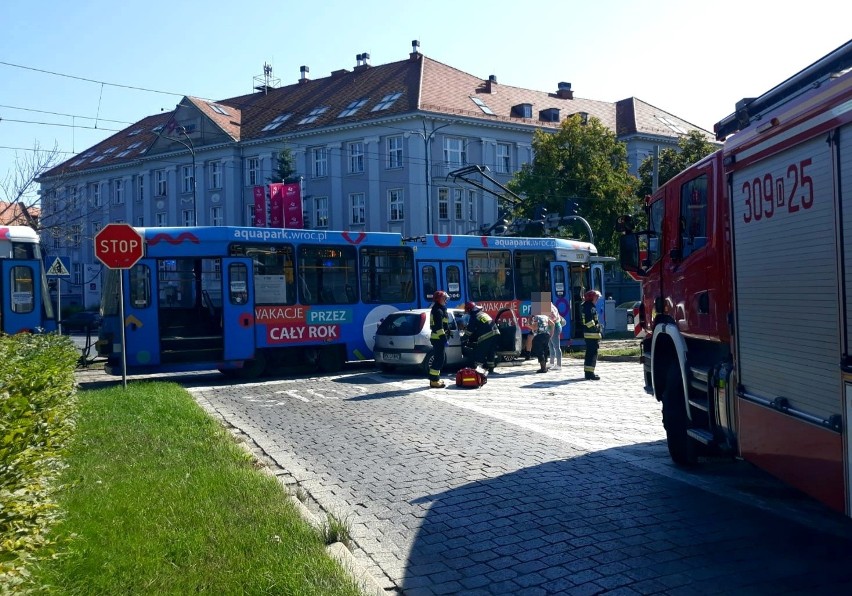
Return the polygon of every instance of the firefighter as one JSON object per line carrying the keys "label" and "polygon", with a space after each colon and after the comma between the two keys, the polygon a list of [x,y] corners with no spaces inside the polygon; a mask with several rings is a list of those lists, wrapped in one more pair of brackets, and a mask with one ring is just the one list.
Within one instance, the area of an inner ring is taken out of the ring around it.
{"label": "firefighter", "polygon": [[595,374],[595,369],[600,340],[601,340],[601,327],[598,318],[596,303],[601,296],[600,292],[593,290],[589,290],[584,295],[584,302],[581,308],[582,321],[585,345],[584,371],[586,380],[600,380],[599,376]]}
{"label": "firefighter", "polygon": [[473,302],[467,301],[464,306],[465,312],[470,316],[466,328],[466,340],[473,348],[473,359],[477,371],[483,374],[492,372],[496,366],[496,354],[499,331],[493,319],[479,306]]}
{"label": "firefighter", "polygon": [[430,382],[430,388],[445,388],[445,382],[439,378],[445,362],[445,349],[451,333],[449,326],[449,320],[446,305],[448,294],[442,290],[434,291],[433,298],[434,302],[430,312],[430,328],[431,332],[430,339],[433,357],[428,374]]}

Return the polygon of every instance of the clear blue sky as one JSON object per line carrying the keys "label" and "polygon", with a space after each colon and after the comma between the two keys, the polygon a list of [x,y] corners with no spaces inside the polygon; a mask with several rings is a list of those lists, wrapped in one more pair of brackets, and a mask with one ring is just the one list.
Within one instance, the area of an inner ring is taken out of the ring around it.
{"label": "clear blue sky", "polygon": [[[590,2],[526,0],[395,2],[377,0],[296,2],[257,0],[249,2],[134,0],[125,1],[5,0],[0,4],[0,62],[28,67],[0,66],[0,181],[14,168],[16,158],[36,144],[76,154],[145,115],[172,110],[182,95],[219,99],[251,92],[253,79],[268,61],[283,85],[297,81],[301,64],[309,66],[314,79],[341,68],[353,68],[356,54],[369,51],[373,65],[404,59],[411,50],[410,40],[419,39],[424,55],[485,79],[494,73],[502,84],[555,92],[559,81],[571,82],[576,96],[607,101],[636,97],[706,129],[732,112],[737,100],[762,93],[850,39],[852,5],[829,0],[758,2],[722,0],[633,2],[610,0]],[[99,81],[87,82],[27,69],[36,69]],[[100,82],[167,92],[159,93],[121,88]],[[14,108],[68,114],[62,116]]]}

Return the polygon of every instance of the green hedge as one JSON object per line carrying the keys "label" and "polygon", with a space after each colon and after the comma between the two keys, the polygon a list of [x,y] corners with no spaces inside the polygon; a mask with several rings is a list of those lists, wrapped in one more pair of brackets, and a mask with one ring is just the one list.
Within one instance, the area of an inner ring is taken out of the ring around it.
{"label": "green hedge", "polygon": [[51,482],[61,465],[60,455],[71,434],[75,407],[75,391],[74,370],[79,354],[71,339],[54,334],[46,335],[19,334],[14,336],[0,335],[0,586],[11,587],[19,582],[26,562],[36,550],[48,543],[48,531],[57,513],[51,498]]}

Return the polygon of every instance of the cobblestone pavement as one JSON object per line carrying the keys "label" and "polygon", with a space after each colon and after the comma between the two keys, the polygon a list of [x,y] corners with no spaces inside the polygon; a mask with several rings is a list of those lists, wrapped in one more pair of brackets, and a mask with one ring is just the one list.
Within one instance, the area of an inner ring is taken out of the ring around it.
{"label": "cobblestone pavement", "polygon": [[363,366],[335,375],[232,384],[215,375],[187,376],[182,380],[201,404],[250,437],[326,509],[349,522],[356,545],[355,556],[391,591],[413,596],[424,594],[721,594],[848,593],[852,586],[852,521],[834,514],[740,461],[708,460],[695,472],[679,471],[668,460],[657,402],[642,390],[641,369],[635,362],[599,362],[600,382],[582,382],[582,361],[565,358],[563,370],[535,375],[532,362],[501,366],[481,390],[426,389],[426,380],[403,374],[385,374]]}

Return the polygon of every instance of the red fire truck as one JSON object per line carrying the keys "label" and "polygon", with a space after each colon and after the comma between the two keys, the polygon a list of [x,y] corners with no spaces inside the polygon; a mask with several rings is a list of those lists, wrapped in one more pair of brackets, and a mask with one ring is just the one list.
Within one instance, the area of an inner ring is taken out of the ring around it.
{"label": "red fire truck", "polygon": [[630,217],[622,218],[621,266],[642,282],[642,300],[638,320],[646,387],[661,403],[670,456],[676,464],[690,466],[702,455],[724,453],[744,458],[841,512],[852,515],[852,341],[852,40],[763,95],[738,102],[735,113],[714,125],[717,138],[724,148],[694,164],[659,188],[646,202],[647,229],[636,231]]}

